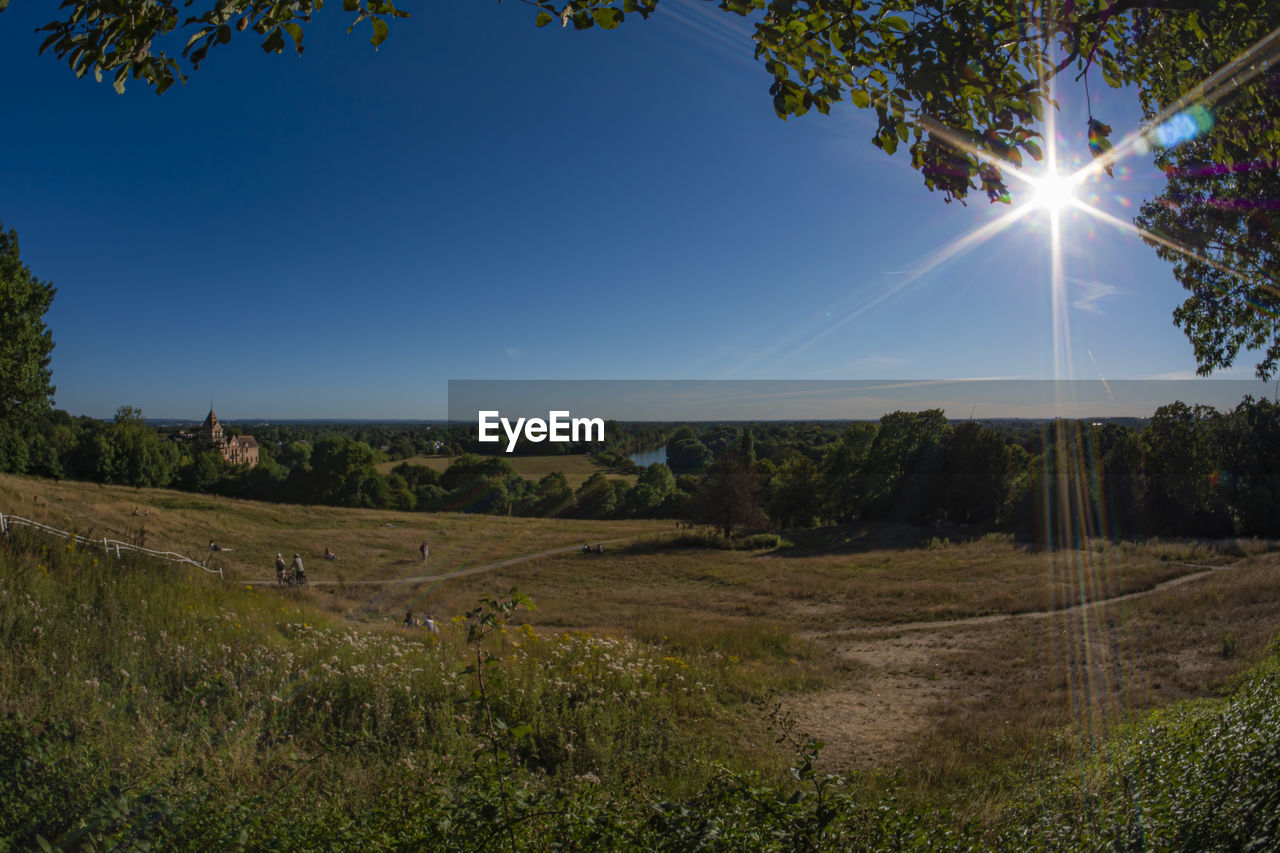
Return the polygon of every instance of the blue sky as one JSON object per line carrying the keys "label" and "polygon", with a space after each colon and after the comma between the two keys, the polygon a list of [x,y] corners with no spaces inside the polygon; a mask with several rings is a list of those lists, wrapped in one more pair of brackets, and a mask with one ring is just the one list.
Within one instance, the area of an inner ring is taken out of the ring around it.
{"label": "blue sky", "polygon": [[[201,69],[160,97],[135,82],[122,97],[35,50],[50,7],[16,3],[0,16],[0,64],[10,122],[0,150],[0,222],[18,231],[25,263],[59,290],[47,320],[58,343],[52,360],[59,408],[100,417],[127,403],[154,417],[203,417],[211,400],[224,418],[443,418],[449,379],[581,379],[1156,378],[1194,375],[1192,349],[1169,315],[1184,297],[1168,266],[1136,238],[1073,213],[1063,220],[1068,334],[1054,350],[1046,214],[1034,213],[975,249],[928,268],[931,256],[1008,211],[976,194],[964,208],[926,190],[904,154],[889,158],[870,144],[873,116],[848,106],[783,123],[773,115],[765,70],[752,60],[748,29],[740,20],[694,0],[664,0],[657,14],[610,32],[534,28],[532,9],[521,4],[434,4],[393,25],[390,38],[375,52],[366,27],[349,36],[341,12],[328,8],[309,29],[305,55],[264,55],[250,39],[214,51]],[[1099,206],[1126,220],[1161,184],[1150,162],[1133,158],[1084,189]],[[1061,92],[1061,158],[1085,158],[1083,93],[1075,85]],[[1093,85],[1093,108],[1122,134],[1138,119],[1132,95],[1107,89]],[[1253,361],[1245,356],[1231,378],[1250,378]]]}

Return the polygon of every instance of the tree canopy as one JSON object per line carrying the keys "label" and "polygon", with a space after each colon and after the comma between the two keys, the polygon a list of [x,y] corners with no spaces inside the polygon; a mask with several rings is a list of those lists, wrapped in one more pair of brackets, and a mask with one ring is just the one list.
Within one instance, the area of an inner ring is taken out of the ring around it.
{"label": "tree canopy", "polygon": [[54,394],[49,365],[54,342],[43,318],[50,307],[56,291],[50,283],[37,280],[21,260],[16,232],[4,230],[0,223],[0,470],[24,470],[26,466],[26,441],[22,438],[29,432],[36,417],[48,411]]}

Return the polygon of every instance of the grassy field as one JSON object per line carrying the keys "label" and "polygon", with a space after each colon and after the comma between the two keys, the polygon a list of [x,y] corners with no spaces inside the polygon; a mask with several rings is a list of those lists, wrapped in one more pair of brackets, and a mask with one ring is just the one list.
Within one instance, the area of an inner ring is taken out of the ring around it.
{"label": "grassy field", "polygon": [[[603,472],[609,477],[634,483],[636,476],[610,473],[596,464],[591,456],[584,454],[561,454],[544,456],[502,456],[520,476],[536,482],[548,474],[558,472],[564,474],[571,488],[576,489],[594,473]],[[445,456],[415,456],[408,459],[382,463],[376,466],[379,472],[387,474],[396,466],[405,462],[430,468],[442,472],[450,465],[454,458]]]}
{"label": "grassy field", "polygon": [[[171,550],[224,567],[229,579],[274,580],[273,562],[277,553],[301,553],[311,581],[363,581],[445,573],[554,548],[642,536],[668,528],[668,522],[650,520],[620,521],[529,519],[447,513],[407,513],[253,502],[157,489],[141,489],[65,481],[57,482],[0,475],[0,510],[88,536],[137,541],[152,549]],[[425,564],[417,550],[424,539],[429,543],[430,559]],[[320,559],[327,546],[341,559],[331,562]],[[226,550],[212,553],[207,549],[211,540]]]}
{"label": "grassy field", "polygon": [[[1145,712],[1187,699],[1216,695],[1263,656],[1280,623],[1280,550],[1269,542],[1093,542],[1083,549],[1042,551],[1001,536],[949,543],[920,528],[853,526],[793,535],[781,549],[756,553],[687,547],[666,522],[597,522],[384,513],[239,502],[183,493],[0,477],[0,508],[59,526],[119,537],[145,524],[148,543],[204,555],[210,537],[225,545],[228,578],[266,579],[275,550],[305,550],[314,586],[304,592],[226,584],[222,588],[290,616],[399,637],[394,626],[406,608],[433,615],[451,631],[462,631],[463,615],[483,596],[501,597],[514,585],[532,598],[537,609],[515,615],[512,629],[552,650],[557,637],[593,638],[671,667],[693,666],[712,703],[689,715],[661,712],[673,728],[643,749],[664,751],[683,737],[684,725],[702,726],[721,751],[774,774],[779,754],[768,749],[770,718],[825,741],[819,768],[886,772],[908,799],[963,803],[963,813],[998,824],[1020,800],[1008,780],[1051,762],[1067,762],[1124,733]],[[447,579],[414,579],[588,542],[614,541],[603,554],[554,553]],[[618,770],[625,749],[596,769],[613,777],[653,774],[678,788],[679,773],[656,754],[646,752],[645,769]],[[432,542],[432,561],[425,569],[414,548],[425,536]],[[326,543],[344,558],[335,564],[312,558]],[[449,634],[455,656],[463,646],[461,634]],[[878,791],[880,775],[858,777]],[[204,606],[217,607],[217,585]],[[534,677],[511,669],[508,679]]]}

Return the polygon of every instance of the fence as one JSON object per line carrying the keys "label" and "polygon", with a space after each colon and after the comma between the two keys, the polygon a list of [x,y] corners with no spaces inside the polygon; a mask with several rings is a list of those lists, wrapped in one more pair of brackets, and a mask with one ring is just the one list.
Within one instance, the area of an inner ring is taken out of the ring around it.
{"label": "fence", "polygon": [[77,543],[94,547],[101,545],[108,554],[114,552],[118,558],[122,550],[138,552],[169,561],[189,564],[225,579],[221,567],[210,568],[206,564],[175,552],[162,552],[145,548],[129,543],[104,537],[100,539],[92,539],[65,531],[60,530],[26,518],[0,513],[0,531],[7,537],[11,527],[17,525],[24,526],[68,539]]}

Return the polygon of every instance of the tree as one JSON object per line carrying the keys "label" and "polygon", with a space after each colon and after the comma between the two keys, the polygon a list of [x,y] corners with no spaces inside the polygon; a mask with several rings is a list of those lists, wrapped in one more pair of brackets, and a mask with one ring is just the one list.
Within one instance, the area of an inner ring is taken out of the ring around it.
{"label": "tree", "polygon": [[788,451],[791,455],[783,461],[769,485],[768,513],[774,521],[785,527],[812,527],[821,514],[821,479],[818,467],[811,459],[795,451]]}
{"label": "tree", "polygon": [[1150,505],[1156,524],[1165,532],[1181,536],[1209,535],[1219,536],[1229,534],[1229,521],[1222,495],[1215,487],[1220,478],[1213,440],[1215,423],[1221,416],[1212,407],[1200,406],[1191,407],[1180,401],[1157,409],[1143,434],[1145,471],[1150,491]]}
{"label": "tree", "polygon": [[54,342],[43,318],[50,307],[56,291],[50,283],[38,281],[21,261],[17,234],[12,229],[6,232],[0,222],[0,471],[24,471],[28,464],[27,446],[37,418],[50,410],[54,392],[49,365]]}
{"label": "tree", "polygon": [[868,456],[879,429],[875,423],[859,422],[848,425],[839,441],[829,447],[823,459],[821,469],[821,495],[826,517],[839,522],[850,521],[861,512],[865,497],[865,471]]}
{"label": "tree", "polygon": [[710,466],[705,480],[698,492],[692,496],[688,505],[690,514],[695,520],[721,530],[728,539],[736,528],[765,526],[769,521],[762,507],[762,487],[757,477],[742,460],[731,454],[716,461]]}
{"label": "tree", "polygon": [[[174,0],[69,0],[60,6],[62,16],[37,30],[48,33],[39,51],[51,50],[60,59],[64,59],[78,78],[90,73],[101,82],[104,72],[112,73],[116,90],[123,93],[127,79],[141,80],[161,94],[175,82],[187,79],[180,58],[196,70],[211,48],[229,43],[234,32],[253,31],[265,52],[282,53],[289,44],[300,55],[303,50],[303,28],[323,5],[323,0],[217,0],[196,5],[190,0],[179,3]],[[376,47],[388,37],[387,19],[409,17],[388,0],[343,0],[343,11],[351,15],[348,32],[367,19],[372,27],[371,43]],[[174,57],[160,45],[169,44],[176,48],[185,36],[185,45]],[[8,4],[8,0],[0,0],[0,13]]]}
{"label": "tree", "polygon": [[563,473],[553,472],[546,475],[539,480],[521,502],[519,514],[538,517],[548,517],[566,514],[574,505],[574,493]]}
{"label": "tree", "polygon": [[1217,479],[1229,505],[1236,534],[1269,537],[1280,536],[1280,406],[1264,398],[1257,400],[1247,396],[1233,411],[1216,422],[1215,443],[1220,467],[1217,472]]}
{"label": "tree", "polygon": [[619,486],[624,485],[619,481],[610,479],[602,472],[596,471],[579,487],[575,495],[578,516],[589,518],[604,518],[614,516],[621,502],[619,495]]}
{"label": "tree", "polygon": [[934,494],[931,509],[939,511],[950,521],[961,523],[991,523],[995,521],[1008,496],[1009,483],[1013,475],[1011,453],[1000,435],[979,423],[969,421],[946,431],[941,442],[941,458],[934,484]]}
{"label": "tree", "polygon": [[311,457],[311,470],[307,478],[309,485],[309,499],[317,503],[357,507],[376,507],[385,504],[378,499],[386,489],[385,481],[375,469],[374,451],[368,445],[345,436],[327,436],[316,442]]}
{"label": "tree", "polygon": [[[1280,363],[1280,224],[1275,201],[1280,198],[1280,181],[1275,152],[1280,149],[1280,73],[1272,62],[1267,72],[1250,81],[1241,73],[1243,85],[1223,87],[1227,94],[1208,109],[1201,102],[1191,106],[1162,128],[1168,144],[1157,149],[1156,164],[1166,173],[1168,184],[1159,196],[1143,204],[1135,222],[1149,233],[1148,240],[1160,257],[1172,263],[1175,277],[1191,294],[1174,313],[1174,320],[1192,342],[1201,375],[1233,365],[1242,349],[1256,349],[1263,353],[1255,372],[1263,381],[1275,375]],[[1158,76],[1144,93],[1144,109],[1149,118],[1179,102],[1189,81],[1208,76],[1258,40],[1280,27],[1280,6],[1262,3],[1248,14],[1206,21],[1201,31],[1171,28],[1152,35],[1171,54],[1176,51],[1184,74]]]}
{"label": "tree", "polygon": [[945,415],[939,408],[917,412],[893,412],[882,417],[864,467],[865,479],[865,513],[878,518],[911,519],[920,517],[925,508],[926,491],[938,462],[940,444],[947,426]]}
{"label": "tree", "polygon": [[[1000,162],[1021,166],[1024,154],[1040,160],[1039,131],[1033,128],[1053,101],[1057,76],[1075,70],[1077,82],[1093,68],[1112,87],[1132,84],[1147,92],[1172,77],[1191,87],[1178,36],[1216,32],[1219,23],[1267,16],[1248,0],[1080,0],[1076,2],[1015,4],[992,0],[958,3],[950,0],[716,0],[722,10],[753,18],[756,53],[773,79],[769,89],[776,113],[783,118],[803,115],[812,109],[825,113],[846,96],[855,107],[875,110],[878,125],[871,142],[891,154],[904,144],[928,187],[943,192],[947,200],[965,198],[970,189],[981,188],[993,201],[1008,199]],[[657,4],[630,0],[572,0],[559,7],[549,0],[535,0],[539,26],[557,19],[581,29],[598,24],[612,29],[633,9],[646,17]],[[1259,36],[1275,25],[1261,24]]]}

